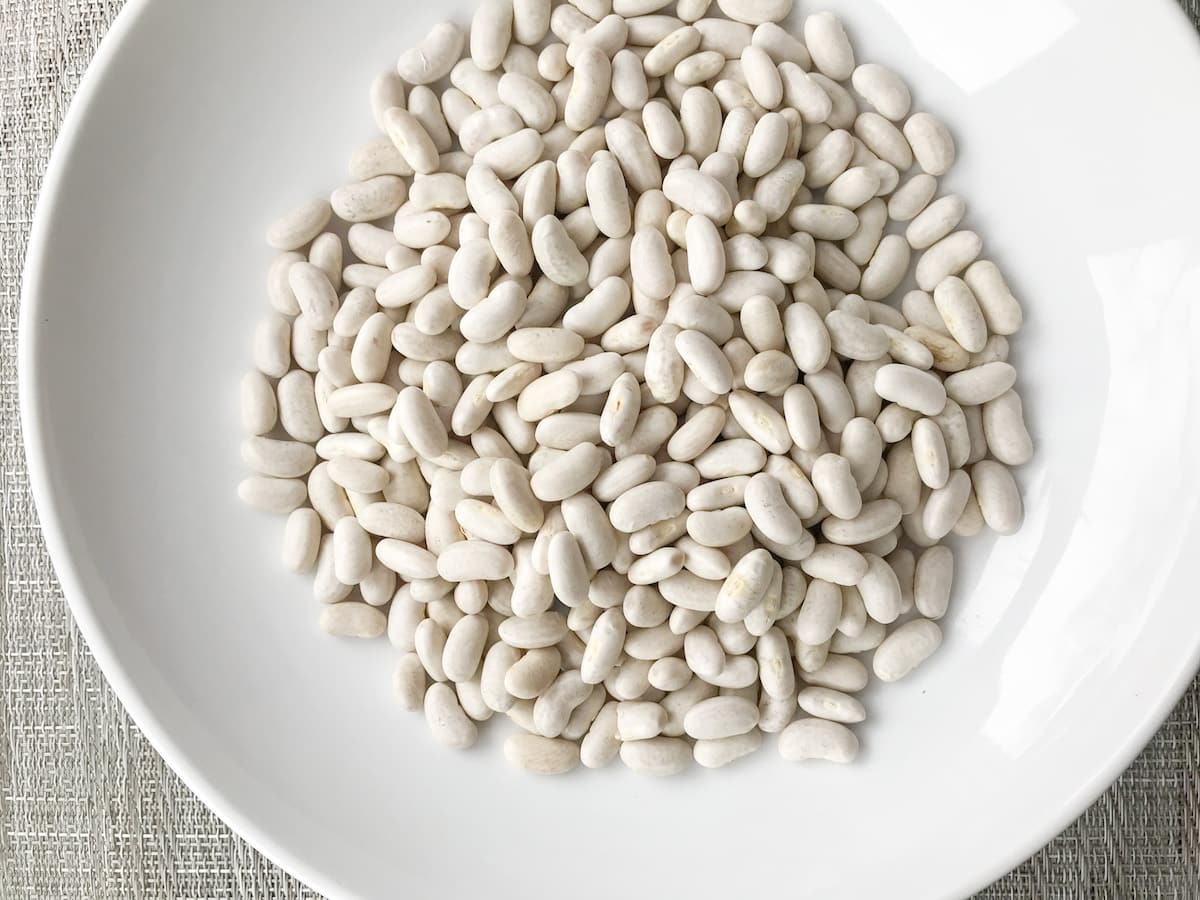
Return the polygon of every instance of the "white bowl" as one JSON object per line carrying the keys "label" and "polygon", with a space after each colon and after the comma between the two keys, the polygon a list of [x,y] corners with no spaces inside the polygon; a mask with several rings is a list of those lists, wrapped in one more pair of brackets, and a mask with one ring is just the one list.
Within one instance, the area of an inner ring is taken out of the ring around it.
{"label": "white bowl", "polygon": [[1004,873],[1081,812],[1146,742],[1196,670],[1200,645],[1199,467],[1200,190],[1187,162],[1200,144],[1200,57],[1193,32],[1170,0],[1018,0],[989,4],[944,0],[836,1],[864,59],[892,65],[912,83],[919,105],[944,116],[959,138],[961,164],[947,184],[969,198],[969,214],[1026,305],[1029,325],[1014,343],[1038,458],[1020,473],[1029,513],[1018,536],[968,542],[942,653],[910,680],[872,692],[857,766],[788,765],[769,749],[735,768],[657,782],[613,768],[542,781],[507,768],[493,727],[478,750],[455,755],[432,744],[421,717],[401,713],[390,698],[391,647],[337,641],[319,634],[307,578],[285,576],[277,560],[282,522],[240,507],[237,393],[256,319],[265,310],[263,228],[280,210],[339,185],[350,149],[373,132],[365,98],[369,79],[447,10],[443,5],[370,0],[316,6],[283,0],[134,1],[106,39],[67,118],[45,185],[27,268],[22,329],[22,397],[30,471],[50,551],[86,640],[134,719],[175,770],[232,827],[299,878],[332,896],[729,896],[732,890],[810,898],[959,897]]}

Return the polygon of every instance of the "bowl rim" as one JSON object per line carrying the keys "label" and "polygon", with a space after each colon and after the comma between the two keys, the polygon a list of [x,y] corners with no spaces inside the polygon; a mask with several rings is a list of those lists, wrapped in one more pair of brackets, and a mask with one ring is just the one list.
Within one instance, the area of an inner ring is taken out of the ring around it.
{"label": "bowl rim", "polygon": [[281,869],[325,896],[348,896],[348,892],[331,877],[278,843],[197,767],[150,704],[128,671],[103,621],[90,601],[67,542],[59,503],[51,489],[42,424],[33,412],[40,387],[33,340],[42,298],[42,270],[49,264],[48,223],[59,200],[63,181],[81,137],[84,114],[118,56],[154,0],[127,0],[98,44],[71,99],[56,136],[38,194],[22,271],[18,328],[18,392],[22,438],[30,487],[40,528],[57,579],[72,616],[102,674],[139,731],[187,788],[239,837]]}
{"label": "bowl rim", "polygon": [[[316,868],[278,842],[203,773],[173,736],[167,723],[157,714],[123,664],[115,640],[90,600],[68,545],[60,504],[51,488],[44,429],[32,410],[41,391],[32,339],[42,301],[41,276],[50,259],[47,234],[50,220],[61,196],[62,183],[82,135],[81,121],[107,74],[153,0],[127,0],[100,41],[79,82],[57,132],[39,190],[22,269],[18,319],[17,366],[21,432],[30,489],[44,541],[67,606],[101,672],[136,727],[188,789],[230,829],[278,867],[320,893],[332,897],[355,896],[330,873]],[[1071,802],[1023,841],[960,883],[969,894],[985,888],[1030,858],[1081,817],[1123,774],[1156,735],[1200,671],[1200,634],[1189,656],[1182,658],[1174,677],[1147,708],[1142,718],[1094,775],[1076,789]],[[1176,21],[1164,27],[1184,28],[1192,36],[1192,49],[1200,59],[1200,34],[1177,0],[1156,0],[1153,13]]]}

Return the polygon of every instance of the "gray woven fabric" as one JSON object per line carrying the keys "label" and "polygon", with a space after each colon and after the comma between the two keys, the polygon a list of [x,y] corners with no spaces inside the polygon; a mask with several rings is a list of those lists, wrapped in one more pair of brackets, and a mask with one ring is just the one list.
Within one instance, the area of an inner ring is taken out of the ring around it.
{"label": "gray woven fabric", "polygon": [[[0,573],[0,898],[38,900],[57,898],[305,898],[317,896],[240,841],[183,786],[134,727],[108,687],[72,623],[42,543],[28,488],[17,416],[16,349],[20,270],[40,179],[67,102],[100,39],[121,6],[121,0],[0,0],[0,415]],[[1022,898],[1199,898],[1200,890],[1200,685],[1197,681],[1135,765],[1076,824],[1020,868],[977,896],[991,900]],[[1200,0],[1180,0],[1195,22],[1200,23]]]}

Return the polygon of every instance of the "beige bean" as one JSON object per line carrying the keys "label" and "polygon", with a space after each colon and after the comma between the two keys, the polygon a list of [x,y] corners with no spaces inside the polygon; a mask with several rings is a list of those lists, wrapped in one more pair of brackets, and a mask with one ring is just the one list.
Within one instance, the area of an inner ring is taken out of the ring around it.
{"label": "beige bean", "polygon": [[857,756],[859,745],[854,733],[841,724],[818,718],[805,718],[792,723],[784,729],[780,736],[779,746],[780,754],[787,762],[798,762],[815,759],[845,764],[853,761]]}

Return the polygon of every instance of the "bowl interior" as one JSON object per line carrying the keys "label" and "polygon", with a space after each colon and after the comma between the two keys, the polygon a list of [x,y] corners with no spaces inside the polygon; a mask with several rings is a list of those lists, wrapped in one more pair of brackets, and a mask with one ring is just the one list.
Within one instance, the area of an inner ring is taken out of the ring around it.
{"label": "bowl interior", "polygon": [[727,770],[653,782],[614,768],[560,780],[536,780],[506,768],[494,725],[478,749],[458,756],[433,745],[420,716],[401,713],[390,698],[391,648],[323,637],[307,579],[283,574],[278,559],[283,522],[240,507],[237,393],[256,319],[266,308],[264,226],[281,210],[339,185],[350,149],[373,134],[365,87],[435,20],[470,9],[368,0],[301,10],[287,0],[134,1],[100,54],[57,149],[30,253],[22,339],[25,428],[39,509],[64,587],[91,647],[140,726],[191,786],[244,836],[317,889],[336,896],[433,896],[446,888],[518,896],[547,883],[569,885],[577,897],[665,893],[706,897],[786,885],[792,896],[959,896],[997,876],[1050,837],[1117,775],[1165,714],[1196,666],[1200,609],[1195,603],[1198,407],[1199,188],[1178,163],[1196,148],[1200,122],[1191,93],[1200,78],[1195,38],[1168,0],[1026,0],[986,5],[940,0],[836,0],[863,59],[891,65],[911,83],[919,105],[943,116],[958,136],[961,162],[944,186],[968,198],[968,217],[1024,302],[1029,325],[1013,346],[1038,458],[1020,472],[1028,519],[1018,536],[965,543],[942,654],[908,681],[872,692],[857,766],[787,766],[770,750]]}

